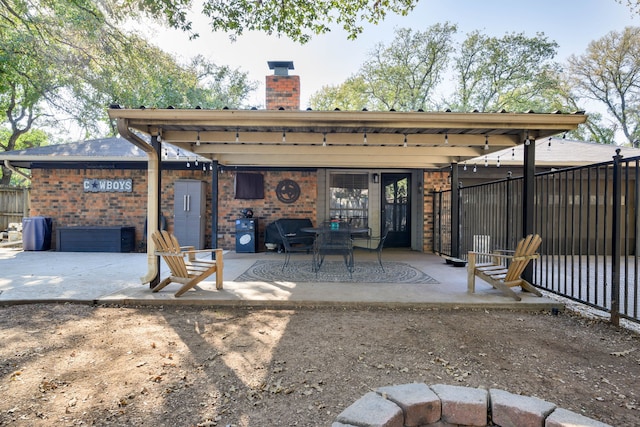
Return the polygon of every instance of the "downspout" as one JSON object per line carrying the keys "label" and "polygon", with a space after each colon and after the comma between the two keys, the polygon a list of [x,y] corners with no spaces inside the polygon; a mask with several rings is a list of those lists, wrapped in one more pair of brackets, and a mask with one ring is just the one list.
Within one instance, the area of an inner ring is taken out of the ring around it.
{"label": "downspout", "polygon": [[31,177],[28,175],[19,170],[12,165],[11,166],[10,161],[5,159],[4,161],[4,165],[5,167],[13,172],[18,174],[29,180],[31,180]]}
{"label": "downspout", "polygon": [[142,284],[148,283],[155,279],[159,273],[156,260],[154,242],[148,237],[152,232],[158,229],[158,220],[159,214],[157,200],[159,192],[157,177],[159,172],[159,158],[154,148],[139,137],[130,131],[127,120],[121,118],[117,120],[117,126],[119,134],[124,138],[145,152],[148,156],[147,178],[148,182],[147,219],[147,263],[148,269],[146,274],[140,278]]}

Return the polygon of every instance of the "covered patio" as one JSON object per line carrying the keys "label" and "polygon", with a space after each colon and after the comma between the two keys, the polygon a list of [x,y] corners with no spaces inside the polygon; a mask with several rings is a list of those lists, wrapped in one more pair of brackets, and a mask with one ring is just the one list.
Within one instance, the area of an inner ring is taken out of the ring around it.
{"label": "covered patio", "polygon": [[[0,304],[17,304],[47,302],[59,303],[116,304],[129,306],[148,305],[175,305],[240,306],[286,308],[331,306],[346,307],[431,308],[455,309],[460,308],[494,308],[528,310],[563,309],[563,304],[549,297],[540,298],[533,295],[524,295],[520,302],[507,298],[487,284],[478,281],[476,293],[467,294],[466,270],[446,264],[439,256],[402,249],[385,250],[385,264],[402,263],[417,271],[427,273],[431,280],[422,282],[412,281],[388,283],[350,281],[343,269],[339,269],[344,281],[327,280],[326,273],[319,275],[317,280],[307,281],[260,279],[247,280],[245,273],[258,263],[275,262],[279,270],[285,257],[281,254],[269,252],[253,254],[239,254],[232,251],[225,252],[224,288],[217,291],[214,277],[207,279],[179,298],[173,297],[178,285],[172,285],[154,294],[145,286],[141,286],[137,278],[145,272],[145,253],[75,253],[44,251],[26,251],[5,248],[0,250],[0,268],[4,272],[0,283]],[[375,255],[366,253],[356,253],[356,263],[376,265]],[[310,256],[298,255],[294,260],[310,267]],[[162,264],[162,271],[168,268]]]}
{"label": "covered patio", "polygon": [[[398,112],[287,111],[229,110],[124,109],[113,105],[109,110],[110,117],[117,121],[119,134],[146,152],[149,160],[148,215],[149,230],[157,229],[159,223],[160,181],[160,158],[164,141],[212,160],[214,171],[220,167],[335,168],[440,170],[468,159],[524,144],[525,199],[534,197],[531,189],[535,160],[535,146],[530,141],[551,136],[574,129],[587,119],[582,112],[571,114],[508,113]],[[213,201],[211,220],[213,230],[210,247],[217,248],[218,205],[224,202],[218,199],[217,188],[218,173],[212,173],[211,178]],[[148,245],[147,272],[142,278],[143,283],[158,281],[159,260],[154,254],[154,248]],[[421,239],[428,240],[431,236],[429,212],[422,212],[420,227]],[[523,209],[523,236],[532,229],[532,218],[528,218],[532,200],[525,200]],[[420,181],[415,189],[422,199],[420,203],[426,206],[430,189],[423,188]],[[450,179],[452,188],[457,188],[456,168],[452,168]],[[144,140],[143,134],[150,136],[150,144]]]}

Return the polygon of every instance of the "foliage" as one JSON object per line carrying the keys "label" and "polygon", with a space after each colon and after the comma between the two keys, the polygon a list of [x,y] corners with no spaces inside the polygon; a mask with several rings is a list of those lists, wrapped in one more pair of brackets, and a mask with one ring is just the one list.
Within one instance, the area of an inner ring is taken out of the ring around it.
{"label": "foliage", "polygon": [[362,65],[359,73],[366,85],[373,108],[378,110],[385,109],[393,109],[407,111],[431,108],[429,101],[433,92],[440,81],[448,63],[449,56],[453,49],[452,42],[452,37],[457,31],[457,26],[447,23],[433,25],[423,32],[406,29],[396,29],[394,40],[387,46],[380,44],[371,52],[369,59]]}
{"label": "foliage", "polygon": [[557,43],[548,40],[543,34],[539,33],[534,37],[529,38],[522,34],[508,34],[500,38],[487,36],[476,31],[469,34],[461,46],[459,54],[454,61],[458,82],[454,97],[456,101],[450,108],[459,111],[497,111],[501,110],[514,111],[524,111],[530,109],[537,111],[543,111],[548,108],[548,90],[553,91],[557,83],[555,77],[559,68],[552,60],[556,54]]}
{"label": "foliage", "polygon": [[457,26],[446,23],[433,25],[423,32],[415,32],[410,29],[396,29],[394,40],[387,46],[380,44],[376,46],[358,72],[341,85],[333,87],[326,87],[310,98],[310,103],[314,109],[325,109],[329,107],[345,109],[359,109],[416,111],[414,110],[433,108],[432,96],[435,89],[440,82],[447,65],[449,56],[453,49],[452,37],[457,30]]}
{"label": "foliage", "polygon": [[640,28],[634,27],[627,27],[621,32],[612,31],[600,39],[591,42],[583,55],[572,55],[568,61],[568,72],[572,89],[578,97],[599,102],[605,106],[629,144],[633,144],[635,140],[640,139]]}
{"label": "foliage", "polygon": [[[242,34],[246,31],[258,31],[268,34],[284,35],[297,42],[304,43],[308,42],[314,34],[322,34],[331,31],[331,26],[340,26],[347,34],[348,38],[355,39],[363,30],[362,21],[376,24],[383,20],[388,13],[405,15],[414,8],[418,0],[284,0],[203,0],[201,13],[208,17],[211,31],[230,33],[233,38]],[[198,37],[197,33],[192,33],[192,23],[188,17],[191,0],[168,1],[164,0],[108,0],[110,10],[121,18],[129,14],[140,14],[164,20],[171,26],[191,33],[192,37]]]}
{"label": "foliage", "polygon": [[[83,130],[86,137],[115,133],[108,120],[105,107],[114,102],[130,106],[192,107],[198,105],[208,108],[238,107],[258,85],[248,80],[247,74],[227,67],[219,67],[202,57],[195,58],[190,64],[181,65],[171,56],[137,36],[123,33],[117,24],[122,17],[118,1],[64,0],[0,0],[0,104],[3,114],[0,124],[12,131],[2,148],[7,151],[16,149],[19,138],[35,127],[63,130],[71,123]],[[3,167],[2,183],[9,182],[11,171]]]}
{"label": "foliage", "polygon": [[355,111],[365,109],[370,104],[364,80],[361,76],[352,76],[343,83],[339,85],[331,86],[325,86],[319,91],[313,94],[310,98],[309,102],[313,109],[326,111],[337,109],[348,111]]}

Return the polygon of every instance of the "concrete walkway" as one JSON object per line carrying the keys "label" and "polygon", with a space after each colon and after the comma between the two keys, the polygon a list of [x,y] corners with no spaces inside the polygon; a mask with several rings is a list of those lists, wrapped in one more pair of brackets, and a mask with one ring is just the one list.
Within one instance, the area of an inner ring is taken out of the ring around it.
{"label": "concrete walkway", "polygon": [[[146,272],[147,254],[131,253],[77,253],[46,251],[42,252],[3,248],[0,251],[0,304],[13,304],[47,302],[67,302],[99,304],[146,305],[235,305],[277,307],[319,306],[324,305],[357,306],[472,308],[498,308],[531,310],[562,309],[564,305],[548,297],[540,298],[527,293],[522,294],[522,301],[518,302],[501,294],[482,281],[477,281],[475,294],[467,294],[466,269],[446,264],[439,256],[403,250],[385,250],[382,260],[405,262],[433,277],[440,284],[321,283],[267,282],[262,281],[242,282],[234,280],[258,260],[283,260],[285,255],[271,252],[251,254],[239,254],[232,251],[224,254],[224,290],[217,291],[213,280],[205,281],[181,297],[173,297],[179,285],[173,283],[158,293],[151,293],[148,284],[142,285],[139,280]],[[366,259],[375,255],[358,253],[356,261]],[[164,264],[161,268],[161,277],[167,276],[168,270]]]}

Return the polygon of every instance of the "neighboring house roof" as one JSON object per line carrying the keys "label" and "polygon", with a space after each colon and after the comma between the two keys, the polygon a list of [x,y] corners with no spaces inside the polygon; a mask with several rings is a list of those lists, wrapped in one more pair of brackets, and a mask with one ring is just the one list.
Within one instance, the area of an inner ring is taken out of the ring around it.
{"label": "neighboring house roof", "polygon": [[[640,149],[631,147],[625,147],[614,145],[563,139],[559,138],[536,139],[535,160],[536,166],[562,168],[587,165],[610,161],[616,154],[616,150],[620,148],[620,154],[626,158],[640,156]],[[489,165],[495,166],[499,159],[502,166],[522,166],[524,161],[524,144],[491,153],[486,156]],[[461,163],[483,165],[485,161],[485,156],[480,156]]]}
{"label": "neighboring house roof", "polygon": [[[111,137],[70,143],[44,146],[20,150],[9,151],[0,153],[0,161],[8,160],[13,166],[30,168],[34,162],[40,164],[45,163],[94,162],[98,163],[111,162],[146,162],[147,158],[146,153],[123,138],[119,137]],[[162,143],[162,163],[186,162],[188,160],[197,161],[210,164],[211,160],[182,149],[168,143]]]}

